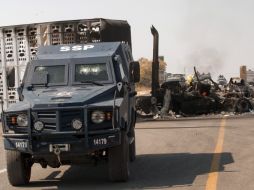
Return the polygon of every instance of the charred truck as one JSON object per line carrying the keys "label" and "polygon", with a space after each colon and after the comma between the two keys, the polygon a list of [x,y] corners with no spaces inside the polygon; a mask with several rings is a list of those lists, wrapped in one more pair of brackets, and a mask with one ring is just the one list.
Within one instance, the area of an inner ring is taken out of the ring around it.
{"label": "charred truck", "polygon": [[251,112],[254,108],[254,98],[253,91],[248,84],[241,80],[238,82],[231,79],[227,85],[219,84],[213,81],[210,74],[200,74],[194,67],[194,72],[195,74],[192,81],[188,85],[182,77],[171,79],[159,85],[159,59],[158,55],[159,49],[159,35],[156,29],[152,27],[151,31],[154,37],[154,42],[152,70],[151,95],[145,96],[138,96],[136,99],[136,108],[137,112],[140,117],[147,116],[157,116],[161,117],[168,116],[170,110],[175,114],[185,116],[192,116],[212,113],[231,112],[236,113]]}
{"label": "charred truck", "polygon": [[[79,20],[1,27],[1,59],[3,78],[3,104],[5,108],[2,114],[2,121],[3,135],[7,158],[7,170],[9,181],[13,186],[27,184],[30,179],[32,164],[39,163],[44,169],[48,166],[55,168],[68,164],[94,163],[99,160],[108,160],[109,180],[116,181],[127,181],[129,176],[129,161],[135,161],[135,133],[134,129],[136,120],[135,101],[135,83],[139,81],[139,63],[133,61],[131,49],[131,33],[129,24],[125,21],[101,19],[92,19],[88,20]],[[11,89],[8,85],[6,68],[10,65],[15,65],[15,86],[18,93],[16,97],[20,100],[16,103],[6,106],[9,102],[8,93]],[[22,73],[21,65],[28,62],[26,66]]]}

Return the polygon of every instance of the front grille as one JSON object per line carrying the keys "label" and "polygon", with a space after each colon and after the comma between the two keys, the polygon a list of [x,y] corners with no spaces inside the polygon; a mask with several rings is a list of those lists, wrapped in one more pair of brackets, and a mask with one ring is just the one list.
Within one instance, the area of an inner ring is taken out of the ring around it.
{"label": "front grille", "polygon": [[71,125],[73,119],[79,119],[83,122],[84,121],[83,112],[80,108],[79,110],[58,110],[60,111],[54,110],[42,111],[34,112],[34,121],[38,120],[43,122],[44,124],[44,128],[43,132],[62,131],[74,131],[74,130]]}
{"label": "front grille", "polygon": [[42,121],[44,124],[44,130],[47,131],[56,131],[56,125],[57,121],[56,116],[56,111],[39,111],[41,112],[37,112],[37,114],[38,120]]}

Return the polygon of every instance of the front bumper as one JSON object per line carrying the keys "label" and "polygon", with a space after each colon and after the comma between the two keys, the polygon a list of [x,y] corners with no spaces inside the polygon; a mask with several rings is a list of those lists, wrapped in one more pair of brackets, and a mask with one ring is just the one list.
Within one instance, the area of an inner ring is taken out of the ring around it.
{"label": "front bumper", "polygon": [[[49,148],[51,145],[64,144],[68,145],[70,148],[70,152],[84,153],[88,153],[96,150],[100,150],[115,146],[120,145],[121,141],[121,130],[121,126],[116,127],[116,128],[112,126],[112,128],[103,130],[89,130],[87,121],[88,113],[88,106],[83,106],[81,107],[75,107],[53,108],[49,111],[55,110],[55,118],[56,126],[55,131],[53,131],[42,133],[37,133],[33,132],[31,127],[28,127],[28,130],[26,134],[9,133],[5,126],[7,125],[5,121],[3,123],[3,129],[4,145],[5,149],[10,150],[15,150],[35,155],[38,154],[45,154],[50,152]],[[83,131],[62,131],[59,129],[63,126],[61,122],[64,118],[59,117],[61,111],[69,111],[76,110],[80,110],[83,115],[84,129]],[[37,109],[30,110],[27,111],[28,117],[28,126],[32,126],[32,112],[47,111],[50,109],[43,109],[45,108]],[[93,107],[89,105],[89,109],[93,109]],[[107,107],[103,107],[104,109]]]}
{"label": "front bumper", "polygon": [[5,149],[10,150],[15,150],[26,153],[29,153],[33,155],[40,154],[46,154],[50,153],[50,145],[61,144],[69,144],[70,148],[69,152],[74,153],[88,153],[93,151],[100,150],[108,148],[115,146],[120,145],[121,141],[120,129],[119,128],[113,129],[98,131],[94,131],[88,132],[88,136],[83,133],[75,132],[54,132],[46,134],[32,134],[31,137],[27,134],[3,134],[4,140],[4,145]]}

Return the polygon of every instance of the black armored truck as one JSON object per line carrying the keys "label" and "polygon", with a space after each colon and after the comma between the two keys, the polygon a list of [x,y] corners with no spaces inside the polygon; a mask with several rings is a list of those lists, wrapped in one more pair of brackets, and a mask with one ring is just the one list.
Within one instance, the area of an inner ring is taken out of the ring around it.
{"label": "black armored truck", "polygon": [[[101,160],[108,161],[109,179],[113,181],[127,181],[129,176],[129,161],[134,161],[136,153],[135,148],[135,133],[134,129],[136,120],[135,101],[135,83],[139,81],[139,63],[133,61],[131,49],[131,36],[129,24],[125,21],[101,19],[65,21],[4,27],[0,28],[1,35],[2,65],[4,76],[7,76],[6,69],[12,63],[17,66],[15,72],[15,77],[20,77],[18,80],[14,79],[17,92],[17,103],[8,105],[2,112],[2,122],[4,145],[7,157],[7,170],[9,182],[15,186],[29,183],[32,164],[39,163],[44,169],[48,166],[56,168],[62,165],[92,163]],[[10,42],[11,37],[13,42],[12,53],[6,42]],[[3,81],[5,90],[9,91],[8,81]],[[28,62],[22,74],[21,64]],[[2,97],[2,103],[8,103],[8,97]],[[9,59],[11,54],[14,59]]]}

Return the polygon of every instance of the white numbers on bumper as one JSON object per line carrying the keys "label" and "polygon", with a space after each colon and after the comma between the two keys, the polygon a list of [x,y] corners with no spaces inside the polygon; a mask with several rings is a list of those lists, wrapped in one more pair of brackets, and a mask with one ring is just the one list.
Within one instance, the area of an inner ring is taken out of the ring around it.
{"label": "white numbers on bumper", "polygon": [[15,147],[18,148],[27,148],[28,144],[27,142],[15,142]]}
{"label": "white numbers on bumper", "polygon": [[101,138],[97,139],[94,139],[93,142],[94,145],[106,145],[107,143],[107,139],[105,138]]}

